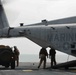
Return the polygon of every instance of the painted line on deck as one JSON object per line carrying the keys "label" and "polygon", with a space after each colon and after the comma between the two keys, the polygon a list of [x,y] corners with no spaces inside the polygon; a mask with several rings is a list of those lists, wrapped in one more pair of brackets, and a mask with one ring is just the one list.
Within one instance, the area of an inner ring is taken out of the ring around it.
{"label": "painted line on deck", "polygon": [[28,72],[32,72],[34,70],[23,70],[21,71]]}

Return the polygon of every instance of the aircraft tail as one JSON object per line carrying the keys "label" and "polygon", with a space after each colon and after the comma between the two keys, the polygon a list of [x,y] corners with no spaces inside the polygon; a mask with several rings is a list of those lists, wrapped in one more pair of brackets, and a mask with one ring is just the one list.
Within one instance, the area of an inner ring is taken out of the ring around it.
{"label": "aircraft tail", "polygon": [[9,25],[5,14],[4,9],[1,3],[1,0],[0,1],[0,29],[7,27],[9,27]]}

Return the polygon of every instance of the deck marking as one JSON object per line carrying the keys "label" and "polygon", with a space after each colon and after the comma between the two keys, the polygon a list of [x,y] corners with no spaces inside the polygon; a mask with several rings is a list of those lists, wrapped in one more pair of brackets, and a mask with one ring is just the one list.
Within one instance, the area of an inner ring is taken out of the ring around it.
{"label": "deck marking", "polygon": [[23,70],[21,71],[28,72],[32,72],[34,70]]}

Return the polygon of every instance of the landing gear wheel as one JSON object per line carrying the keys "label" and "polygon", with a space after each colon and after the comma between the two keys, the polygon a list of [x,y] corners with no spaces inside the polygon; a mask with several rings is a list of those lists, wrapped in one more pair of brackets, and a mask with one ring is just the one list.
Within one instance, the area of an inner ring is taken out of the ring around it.
{"label": "landing gear wheel", "polygon": [[8,62],[5,66],[5,68],[9,68],[9,64]]}

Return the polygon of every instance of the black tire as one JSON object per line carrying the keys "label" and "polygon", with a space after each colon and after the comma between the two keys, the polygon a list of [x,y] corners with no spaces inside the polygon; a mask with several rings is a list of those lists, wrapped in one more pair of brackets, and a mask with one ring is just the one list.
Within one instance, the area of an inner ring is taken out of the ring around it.
{"label": "black tire", "polygon": [[8,62],[5,66],[5,68],[9,68],[9,64]]}
{"label": "black tire", "polygon": [[11,69],[15,69],[15,61],[12,61],[11,64]]}

